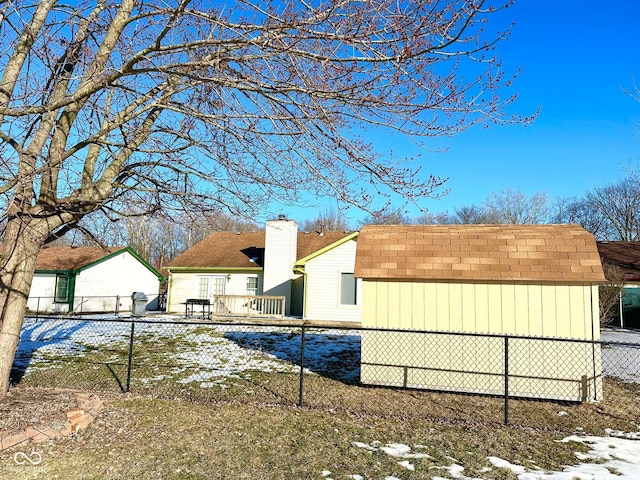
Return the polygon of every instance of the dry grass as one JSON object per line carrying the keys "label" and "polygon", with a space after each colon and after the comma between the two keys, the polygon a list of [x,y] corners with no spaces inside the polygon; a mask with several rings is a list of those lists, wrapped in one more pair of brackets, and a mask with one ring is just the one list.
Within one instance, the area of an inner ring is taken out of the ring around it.
{"label": "dry grass", "polygon": [[[228,389],[210,390],[207,398],[198,395],[198,401],[187,400],[183,391],[180,399],[153,396],[99,393],[106,406],[99,418],[86,430],[72,437],[32,447],[42,454],[43,460],[39,466],[16,465],[12,456],[19,448],[0,454],[0,471],[3,479],[44,478],[79,479],[154,479],[271,479],[322,478],[322,470],[332,471],[331,478],[338,479],[357,474],[369,478],[383,478],[392,475],[402,479],[449,477],[445,467],[456,461],[465,467],[464,474],[489,479],[513,479],[515,475],[503,469],[482,470],[491,466],[486,456],[497,456],[514,463],[558,470],[564,465],[578,463],[573,452],[584,447],[556,441],[577,432],[602,435],[605,428],[637,432],[640,415],[639,386],[607,381],[605,385],[605,401],[595,404],[560,404],[552,402],[511,401],[511,426],[502,425],[502,400],[497,398],[374,388],[351,387],[320,377],[305,378],[305,408],[296,408],[297,384],[289,375],[264,375],[238,381]],[[9,400],[0,404],[4,426],[24,425],[30,414],[42,419],[49,405],[53,417],[61,414],[59,404],[65,405],[64,392],[19,386]],[[380,452],[369,452],[352,444],[356,442],[402,443],[412,446],[416,452],[427,453],[433,458],[411,459],[416,471],[405,470],[398,463],[399,459]]]}

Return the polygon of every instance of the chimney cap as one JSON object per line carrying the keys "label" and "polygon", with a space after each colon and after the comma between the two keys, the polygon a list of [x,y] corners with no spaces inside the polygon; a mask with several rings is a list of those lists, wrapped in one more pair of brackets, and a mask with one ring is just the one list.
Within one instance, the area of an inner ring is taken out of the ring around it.
{"label": "chimney cap", "polygon": [[286,215],[284,214],[279,214],[278,216],[278,220],[286,220]]}

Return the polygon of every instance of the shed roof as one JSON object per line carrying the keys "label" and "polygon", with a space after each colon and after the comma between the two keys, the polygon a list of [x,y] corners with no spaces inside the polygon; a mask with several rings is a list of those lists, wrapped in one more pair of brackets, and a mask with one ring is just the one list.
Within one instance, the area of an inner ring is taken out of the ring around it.
{"label": "shed roof", "polygon": [[358,238],[355,271],[355,276],[368,279],[488,281],[493,282],[511,281],[599,283],[605,281],[595,240],[589,232],[577,225],[370,225],[362,228]]}
{"label": "shed roof", "polygon": [[[215,232],[210,235],[176,258],[168,264],[166,268],[254,268],[263,266],[265,245],[265,231],[236,233],[232,232]],[[350,234],[346,232],[327,231],[320,234],[316,232],[307,233],[297,232],[297,247],[296,260],[304,258],[336,242]]]}
{"label": "shed roof", "polygon": [[597,242],[597,247],[603,262],[615,265],[621,268],[624,273],[626,280],[640,280],[640,242],[636,241],[604,241],[602,242]]}
{"label": "shed roof", "polygon": [[83,247],[63,246],[44,246],[40,252],[36,261],[36,270],[75,270],[97,261],[120,250],[125,249],[122,247],[113,247],[87,246]]}

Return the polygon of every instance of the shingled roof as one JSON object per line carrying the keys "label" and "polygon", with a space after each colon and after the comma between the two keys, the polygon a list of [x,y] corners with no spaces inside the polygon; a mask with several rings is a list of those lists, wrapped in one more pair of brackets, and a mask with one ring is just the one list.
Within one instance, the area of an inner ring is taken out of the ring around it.
{"label": "shingled roof", "polygon": [[108,247],[104,248],[97,246],[76,247],[68,246],[45,246],[40,252],[36,261],[36,270],[75,270],[99,260],[113,253],[123,249],[123,247]]}
{"label": "shingled roof", "polygon": [[597,283],[605,281],[595,240],[591,234],[578,225],[370,225],[362,228],[358,237],[355,271],[355,276],[367,279],[501,281],[582,282]]}
{"label": "shingled roof", "polygon": [[[210,235],[176,258],[168,264],[166,268],[242,268],[263,267],[265,244],[265,231],[236,233],[232,232],[215,232]],[[309,233],[297,232],[297,250],[296,259],[303,258],[346,237],[350,233],[329,231],[322,234],[314,232]]]}
{"label": "shingled roof", "polygon": [[625,280],[640,280],[640,242],[634,241],[606,241],[604,242],[597,242],[597,247],[603,262],[615,265],[621,268],[625,276]]}

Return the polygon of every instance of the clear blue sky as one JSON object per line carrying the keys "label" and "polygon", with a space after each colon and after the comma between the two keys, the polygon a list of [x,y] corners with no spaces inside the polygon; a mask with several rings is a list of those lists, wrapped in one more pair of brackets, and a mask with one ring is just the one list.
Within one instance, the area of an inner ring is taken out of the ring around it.
{"label": "clear blue sky", "polygon": [[[540,114],[532,125],[492,126],[486,129],[476,128],[449,139],[439,139],[438,146],[449,149],[443,153],[423,152],[409,140],[391,145],[382,138],[374,144],[383,153],[392,148],[396,154],[409,156],[421,151],[424,171],[450,179],[447,183],[450,193],[441,199],[426,201],[423,206],[433,212],[450,211],[462,205],[479,204],[491,193],[510,187],[530,195],[539,191],[546,191],[551,199],[581,195],[591,188],[620,180],[625,176],[629,164],[640,167],[640,103],[623,91],[633,89],[634,79],[640,88],[640,1],[634,0],[517,0],[515,5],[502,12],[493,27],[504,26],[500,22],[515,22],[510,38],[497,46],[506,72],[521,70],[513,89],[520,94],[512,109],[527,116],[541,107]],[[300,221],[317,216],[313,210],[284,207],[288,217]],[[350,210],[349,215],[354,223],[366,214]],[[411,210],[409,214],[414,216],[419,212]],[[326,205],[334,204],[327,198]]]}

